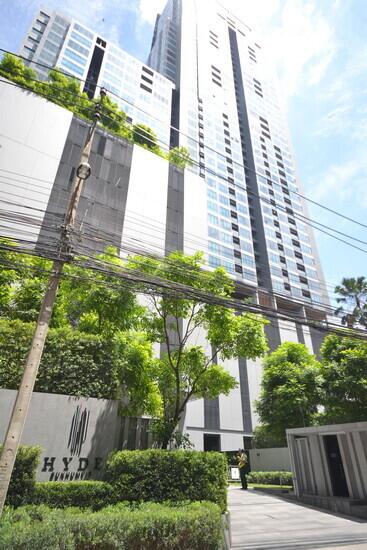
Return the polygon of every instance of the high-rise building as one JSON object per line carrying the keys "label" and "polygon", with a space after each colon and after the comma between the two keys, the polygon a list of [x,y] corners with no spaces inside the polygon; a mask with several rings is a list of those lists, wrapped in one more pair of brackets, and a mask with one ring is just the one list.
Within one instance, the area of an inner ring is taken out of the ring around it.
{"label": "high-rise building", "polygon": [[[80,23],[58,12],[39,11],[35,17],[20,50],[20,54],[29,60],[31,68],[35,70],[41,79],[46,79],[50,68],[57,68],[68,74],[81,80],[81,88],[91,97],[98,96],[100,86],[105,87],[110,93],[111,97],[127,115],[130,122],[149,125],[156,133],[159,141],[163,144],[167,144],[169,140],[170,130],[171,102],[173,83],[166,78],[109,41]],[[153,118],[150,113],[156,113]]]}
{"label": "high-rise building", "polygon": [[[261,45],[249,27],[214,1],[209,3],[198,0],[168,0],[166,7],[157,19],[148,64],[144,65],[84,26],[57,13],[39,12],[23,45],[22,55],[33,61],[56,67],[82,79],[88,93],[94,96],[96,84],[105,86],[134,122],[144,122],[153,128],[163,142],[187,147],[193,159],[193,166],[183,171],[141,148],[98,129],[91,155],[92,176],[84,190],[78,213],[80,224],[101,231],[100,244],[107,234],[124,249],[134,246],[163,255],[180,248],[188,253],[203,250],[209,267],[224,266],[235,280],[237,297],[250,300],[268,309],[270,322],[266,329],[272,349],[284,341],[304,342],[314,353],[318,351],[323,333],[306,324],[310,321],[325,321],[328,299],[301,185],[297,176],[284,113],[271,66]],[[262,371],[261,362],[239,358],[222,362],[239,383],[227,396],[189,401],[182,425],[198,449],[234,450],[247,445],[257,422],[253,404],[258,397]],[[59,107],[44,106],[40,99],[25,97],[20,91],[4,90],[3,94],[17,94],[12,119],[7,163],[18,156],[20,136],[37,136],[38,148],[47,150],[52,145],[43,139],[45,132],[33,118],[26,130],[16,107],[32,101],[37,109],[48,109],[60,127],[58,150],[53,156],[54,164],[46,179],[44,193],[47,206],[44,224],[37,234],[38,243],[48,239],[47,228],[55,211],[62,215],[70,180],[81,145],[85,123],[69,113],[62,114]],[[34,178],[37,162],[24,161],[23,172]],[[195,344],[207,345],[205,332],[194,335]],[[27,201],[35,201],[31,180],[27,181]]]}
{"label": "high-rise building", "polygon": [[148,64],[175,82],[174,118],[180,131],[176,137],[181,145],[186,145],[197,165],[195,169],[206,181],[208,198],[207,209],[209,265],[223,265],[238,278],[285,296],[310,303],[320,304],[328,301],[312,231],[303,220],[308,216],[295,166],[282,104],[266,54],[249,27],[216,2],[208,3],[195,0],[169,0],[163,12],[157,19]]}
{"label": "high-rise building", "polygon": [[[235,277],[242,292],[250,292],[251,286],[257,289],[252,293],[260,304],[282,312],[288,312],[299,318],[320,319],[324,318],[328,298],[312,230],[308,224],[308,214],[296,170],[282,103],[270,61],[251,28],[218,3],[195,0],[168,0],[162,14],[157,16],[148,64],[174,82],[172,125],[180,131],[171,133],[171,144],[186,146],[195,162],[194,171],[204,180],[208,199],[202,215],[205,219],[209,266],[222,265]],[[238,439],[238,427],[248,436],[256,420],[247,402],[253,399],[254,391],[248,391],[248,380],[252,377],[250,385],[254,389],[254,378],[260,378],[259,368],[240,361],[234,369],[240,382],[241,403],[237,403],[237,417],[232,406],[236,396],[204,402],[203,412],[200,404],[190,403],[185,425],[189,432],[197,429],[201,421],[206,433],[205,446],[222,446]],[[292,330],[287,323],[273,321],[268,329],[269,341],[273,347],[285,340],[305,341],[316,353],[319,343],[318,335],[307,334],[295,323]]]}

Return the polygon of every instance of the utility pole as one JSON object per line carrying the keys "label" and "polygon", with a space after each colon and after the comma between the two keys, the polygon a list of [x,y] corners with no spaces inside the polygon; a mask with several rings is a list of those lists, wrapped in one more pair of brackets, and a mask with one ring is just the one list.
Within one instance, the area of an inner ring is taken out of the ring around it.
{"label": "utility pole", "polygon": [[89,163],[90,152],[98,121],[101,117],[100,113],[103,100],[107,92],[101,87],[100,94],[100,101],[96,105],[92,123],[89,129],[73,183],[60,239],[60,250],[59,259],[54,260],[46,291],[42,303],[30,350],[26,360],[23,376],[12,412],[0,458],[0,517],[3,509],[17,453],[27,416],[48,330],[64,265],[70,260],[70,232],[74,226],[77,209],[84,182],[90,176],[91,170]]}

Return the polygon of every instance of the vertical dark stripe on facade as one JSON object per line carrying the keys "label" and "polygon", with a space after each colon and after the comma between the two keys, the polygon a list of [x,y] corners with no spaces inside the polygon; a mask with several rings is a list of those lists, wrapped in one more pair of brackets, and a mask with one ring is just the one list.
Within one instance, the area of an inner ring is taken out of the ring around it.
{"label": "vertical dark stripe on facade", "polygon": [[[132,159],[133,145],[126,141],[107,134],[98,128],[93,142],[90,160],[91,170],[91,175],[84,185],[77,213],[76,230],[81,232],[81,238],[73,241],[74,248],[77,252],[80,245],[88,247],[97,252],[103,251],[108,243],[113,243],[118,247],[121,242]],[[63,223],[67,202],[76,168],[80,161],[80,157],[87,130],[87,123],[77,118],[73,117],[49,200],[38,240],[37,247],[49,246],[57,240],[57,234],[49,228],[56,225],[59,227]]]}
{"label": "vertical dark stripe on facade", "polygon": [[[174,251],[183,250],[184,244],[184,171],[171,164],[169,166],[168,178],[167,201],[166,219],[165,240],[165,256]],[[177,333],[172,330],[168,331],[171,348],[175,349],[178,344]],[[160,356],[167,352],[166,344],[162,343],[160,347]],[[180,318],[179,323],[179,328],[182,335],[183,322]]]}
{"label": "vertical dark stripe on facade", "polygon": [[176,49],[175,78],[175,88],[172,92],[171,118],[170,147],[174,147],[179,146],[180,140],[179,127],[180,129],[180,97],[181,75],[181,24],[177,23],[182,21],[182,2],[180,1],[174,3],[173,8],[173,21],[175,25],[176,33]]}
{"label": "vertical dark stripe on facade", "polygon": [[252,428],[251,405],[249,389],[248,373],[247,360],[240,357],[238,362],[239,366],[240,388],[242,410],[243,424],[243,428],[245,433],[252,433]]}
{"label": "vertical dark stripe on facade", "polygon": [[250,194],[248,198],[250,209],[250,217],[253,235],[257,243],[255,258],[259,280],[266,287],[271,289],[271,285],[270,270],[267,257],[267,249],[263,223],[257,183],[256,174],[249,122],[247,112],[241,65],[236,32],[228,27],[231,52],[233,75],[236,91],[236,99],[244,166],[249,168],[246,174],[246,182],[247,188],[257,196]]}
{"label": "vertical dark stripe on facade", "polygon": [[314,354],[320,357],[320,348],[324,339],[326,335],[325,331],[320,331],[316,328],[312,327],[310,327],[310,334],[313,348]]}
{"label": "vertical dark stripe on facade", "polygon": [[[232,28],[228,27],[231,52],[233,76],[236,92],[237,111],[239,123],[243,161],[244,165],[249,170],[245,170],[246,180],[246,186],[250,192],[248,198],[253,239],[256,243],[255,250],[255,259],[257,270],[259,285],[272,291],[270,268],[268,259],[268,255],[258,187],[250,129],[246,106],[245,94],[242,76],[242,71],[236,32]],[[280,336],[279,325],[277,319],[271,319],[271,325],[266,326],[266,333],[270,341],[271,349],[275,349],[281,342]]]}
{"label": "vertical dark stripe on facade", "polygon": [[86,92],[89,98],[93,98],[95,93],[100,72],[104,56],[104,50],[96,45],[94,49],[88,71],[85,85],[83,91]]}
{"label": "vertical dark stripe on facade", "polygon": [[166,255],[173,251],[179,250],[183,250],[184,244],[184,171],[171,164],[169,165],[167,199],[166,225],[165,246],[165,253]]}
{"label": "vertical dark stripe on facade", "polygon": [[[204,429],[215,430],[220,430],[220,416],[219,401],[219,397],[214,399],[204,399]],[[213,356],[216,349],[212,348],[211,352]],[[215,357],[213,362],[217,365],[217,357]]]}

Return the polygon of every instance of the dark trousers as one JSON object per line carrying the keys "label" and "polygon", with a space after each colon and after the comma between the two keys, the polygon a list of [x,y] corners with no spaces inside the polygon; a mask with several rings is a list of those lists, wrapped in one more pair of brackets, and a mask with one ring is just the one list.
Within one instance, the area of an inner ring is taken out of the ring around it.
{"label": "dark trousers", "polygon": [[245,468],[243,467],[244,468],[239,468],[240,477],[242,486],[242,489],[247,489],[247,477],[245,472]]}

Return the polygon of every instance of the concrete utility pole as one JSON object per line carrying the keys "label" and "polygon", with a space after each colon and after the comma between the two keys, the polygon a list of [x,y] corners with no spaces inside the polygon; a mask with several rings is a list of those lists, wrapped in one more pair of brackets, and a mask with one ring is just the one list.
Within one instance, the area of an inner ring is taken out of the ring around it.
{"label": "concrete utility pole", "polygon": [[100,95],[100,101],[96,106],[92,124],[89,129],[81,156],[80,163],[77,169],[69,199],[60,241],[60,259],[55,260],[42,303],[30,350],[26,362],[22,379],[9,423],[0,459],[0,517],[3,509],[19,445],[26,420],[36,378],[49,326],[64,265],[69,261],[70,249],[70,232],[73,228],[75,221],[76,213],[84,182],[90,175],[91,171],[89,160],[92,144],[98,120],[100,119],[100,112],[103,99],[106,95],[105,89],[101,88]]}

